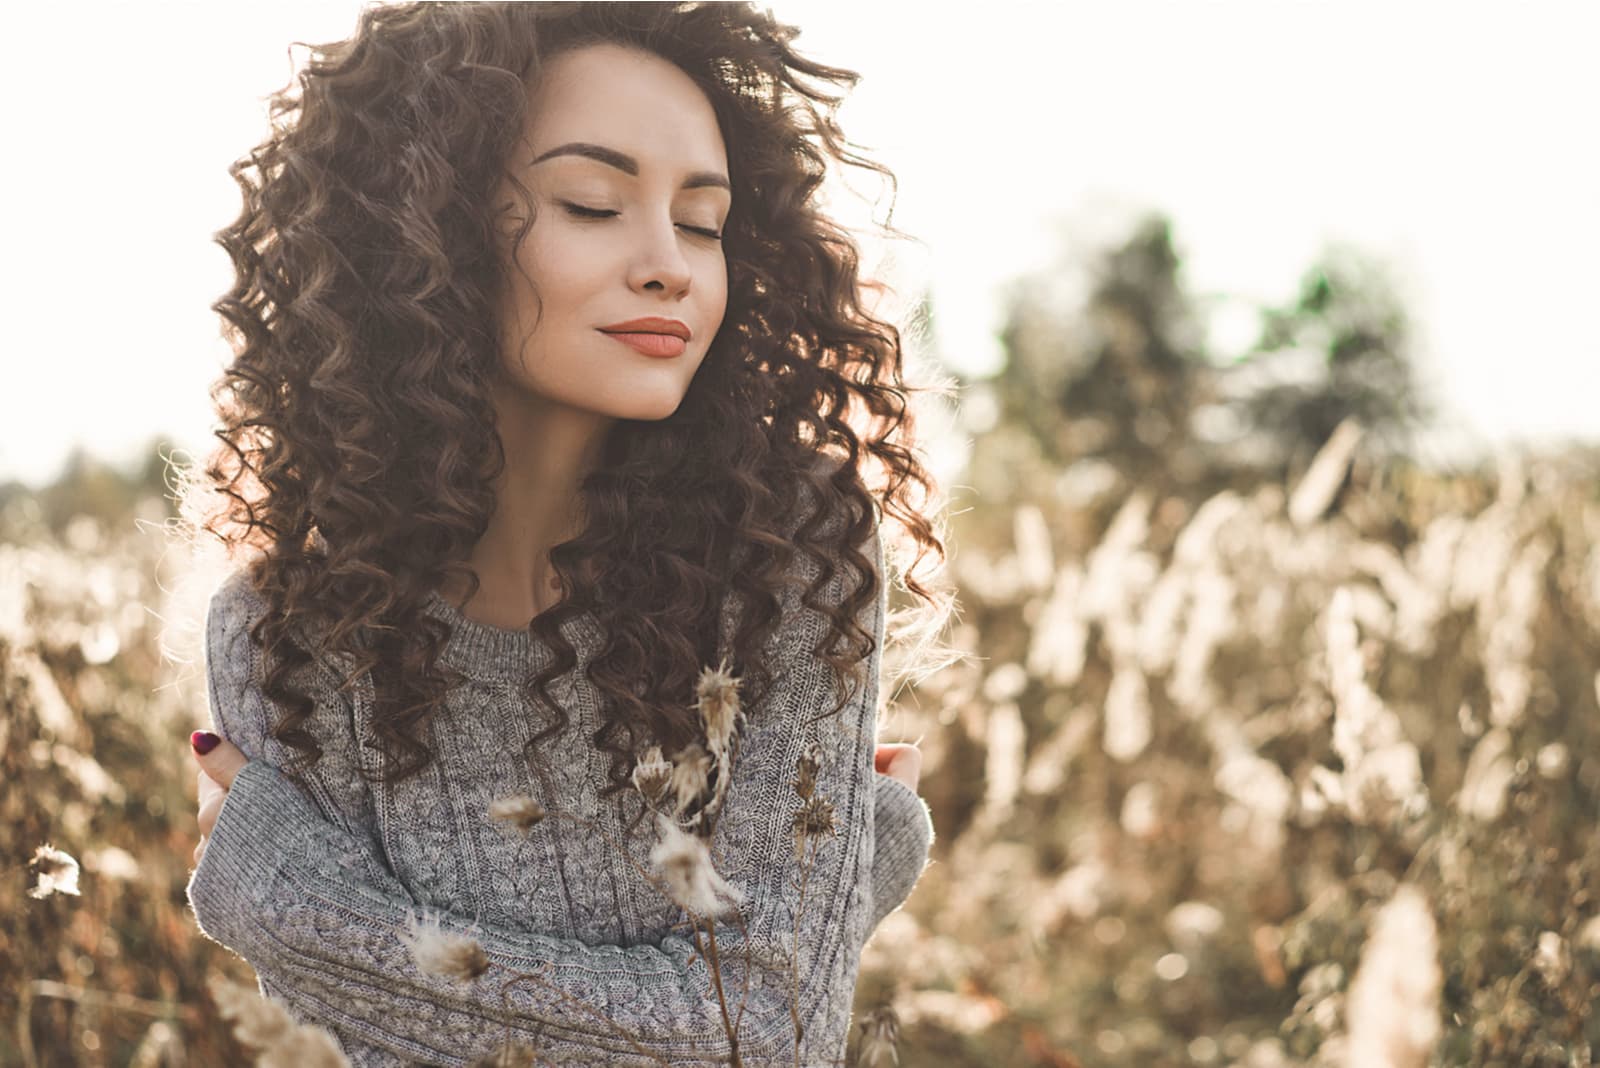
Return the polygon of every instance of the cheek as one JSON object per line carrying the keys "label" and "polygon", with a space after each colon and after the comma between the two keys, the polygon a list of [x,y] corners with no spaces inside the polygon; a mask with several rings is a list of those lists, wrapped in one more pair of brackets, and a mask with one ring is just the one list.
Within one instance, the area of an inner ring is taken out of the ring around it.
{"label": "cheek", "polygon": [[[598,266],[593,248],[585,249],[582,243],[566,239],[560,234],[540,233],[537,226],[520,252],[519,263],[527,278],[518,280],[522,303],[530,309],[543,309],[539,329],[543,331],[573,315],[581,315],[593,290]],[[529,279],[534,287],[529,290]]]}
{"label": "cheek", "polygon": [[712,315],[719,324],[725,316],[729,287],[729,275],[726,262],[722,260],[710,274],[707,280],[705,289],[708,313]]}

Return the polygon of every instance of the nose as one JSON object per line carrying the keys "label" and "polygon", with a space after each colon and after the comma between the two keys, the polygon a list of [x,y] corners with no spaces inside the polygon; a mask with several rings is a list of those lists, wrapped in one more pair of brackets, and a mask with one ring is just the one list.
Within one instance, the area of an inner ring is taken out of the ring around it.
{"label": "nose", "polygon": [[629,286],[639,292],[681,296],[689,290],[692,274],[690,264],[684,255],[679,234],[673,221],[668,217],[652,223],[640,234],[637,251],[629,267]]}

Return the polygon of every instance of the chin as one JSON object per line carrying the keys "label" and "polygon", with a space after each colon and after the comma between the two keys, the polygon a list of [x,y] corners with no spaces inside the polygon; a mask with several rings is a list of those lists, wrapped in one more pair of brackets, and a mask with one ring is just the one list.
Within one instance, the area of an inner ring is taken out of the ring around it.
{"label": "chin", "polygon": [[643,422],[661,421],[673,415],[681,405],[685,394],[679,393],[669,396],[642,398],[633,403],[618,405],[608,413],[617,418]]}

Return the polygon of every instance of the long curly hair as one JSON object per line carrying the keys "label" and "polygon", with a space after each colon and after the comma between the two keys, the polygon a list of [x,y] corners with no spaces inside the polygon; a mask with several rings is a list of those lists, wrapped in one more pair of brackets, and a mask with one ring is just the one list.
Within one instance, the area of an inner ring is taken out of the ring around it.
{"label": "long curly hair", "polygon": [[[727,659],[740,676],[743,707],[757,709],[773,678],[762,658],[797,551],[819,566],[802,599],[833,622],[819,647],[840,685],[873,649],[856,616],[880,591],[871,561],[858,551],[882,516],[893,516],[921,559],[945,546],[922,508],[937,492],[914,447],[900,331],[864,307],[857,243],[817,205],[830,161],[894,175],[856,153],[833,116],[857,74],[803,57],[791,46],[798,30],[745,3],[409,3],[365,8],[350,39],[317,46],[297,78],[269,98],[271,135],[230,168],[244,199],[238,219],[215,235],[237,273],[232,289],[214,303],[234,357],[210,392],[221,418],[218,444],[191,485],[219,502],[197,526],[248,559],[251,584],[270,606],[250,636],[266,653],[265,693],[283,713],[271,733],[296,752],[294,771],[321,758],[299,673],[343,657],[342,690],[371,670],[385,781],[396,782],[427,767],[426,723],[461,677],[440,659],[450,628],[424,606],[446,578],[478,583],[463,561],[488,526],[505,457],[489,400],[499,372],[494,304],[507,267],[498,253],[493,191],[505,176],[540,67],[563,50],[607,41],[657,53],[687,73],[710,98],[725,141],[734,196],[724,232],[729,288],[725,320],[678,410],[661,421],[618,420],[608,433],[599,467],[581,485],[585,530],[550,553],[565,597],[528,624],[556,656],[527,682],[527,697],[551,716],[524,755],[569,724],[548,686],[577,664],[562,624],[588,612],[607,638],[586,669],[605,710],[593,743],[612,755],[606,797],[626,786],[639,750],[655,743],[671,754],[698,737],[693,688],[702,668],[719,657],[720,607],[733,594],[743,607]],[[861,576],[842,604],[818,601],[842,562]],[[939,607],[911,570],[901,572],[906,588]]]}

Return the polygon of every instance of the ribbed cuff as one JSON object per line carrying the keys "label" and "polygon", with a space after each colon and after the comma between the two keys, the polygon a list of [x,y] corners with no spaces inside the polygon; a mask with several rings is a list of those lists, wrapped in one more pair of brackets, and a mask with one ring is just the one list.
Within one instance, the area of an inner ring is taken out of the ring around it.
{"label": "ribbed cuff", "polygon": [[263,760],[250,760],[239,771],[226,795],[201,858],[188,884],[188,897],[204,934],[252,960],[258,906],[288,852],[285,836],[307,826],[307,821],[322,819],[315,809],[280,771]]}
{"label": "ribbed cuff", "polygon": [[875,850],[873,874],[874,899],[871,926],[875,927],[887,914],[900,906],[908,897],[926,866],[935,833],[930,813],[924,801],[916,791],[899,780],[875,771],[876,787],[875,812]]}

